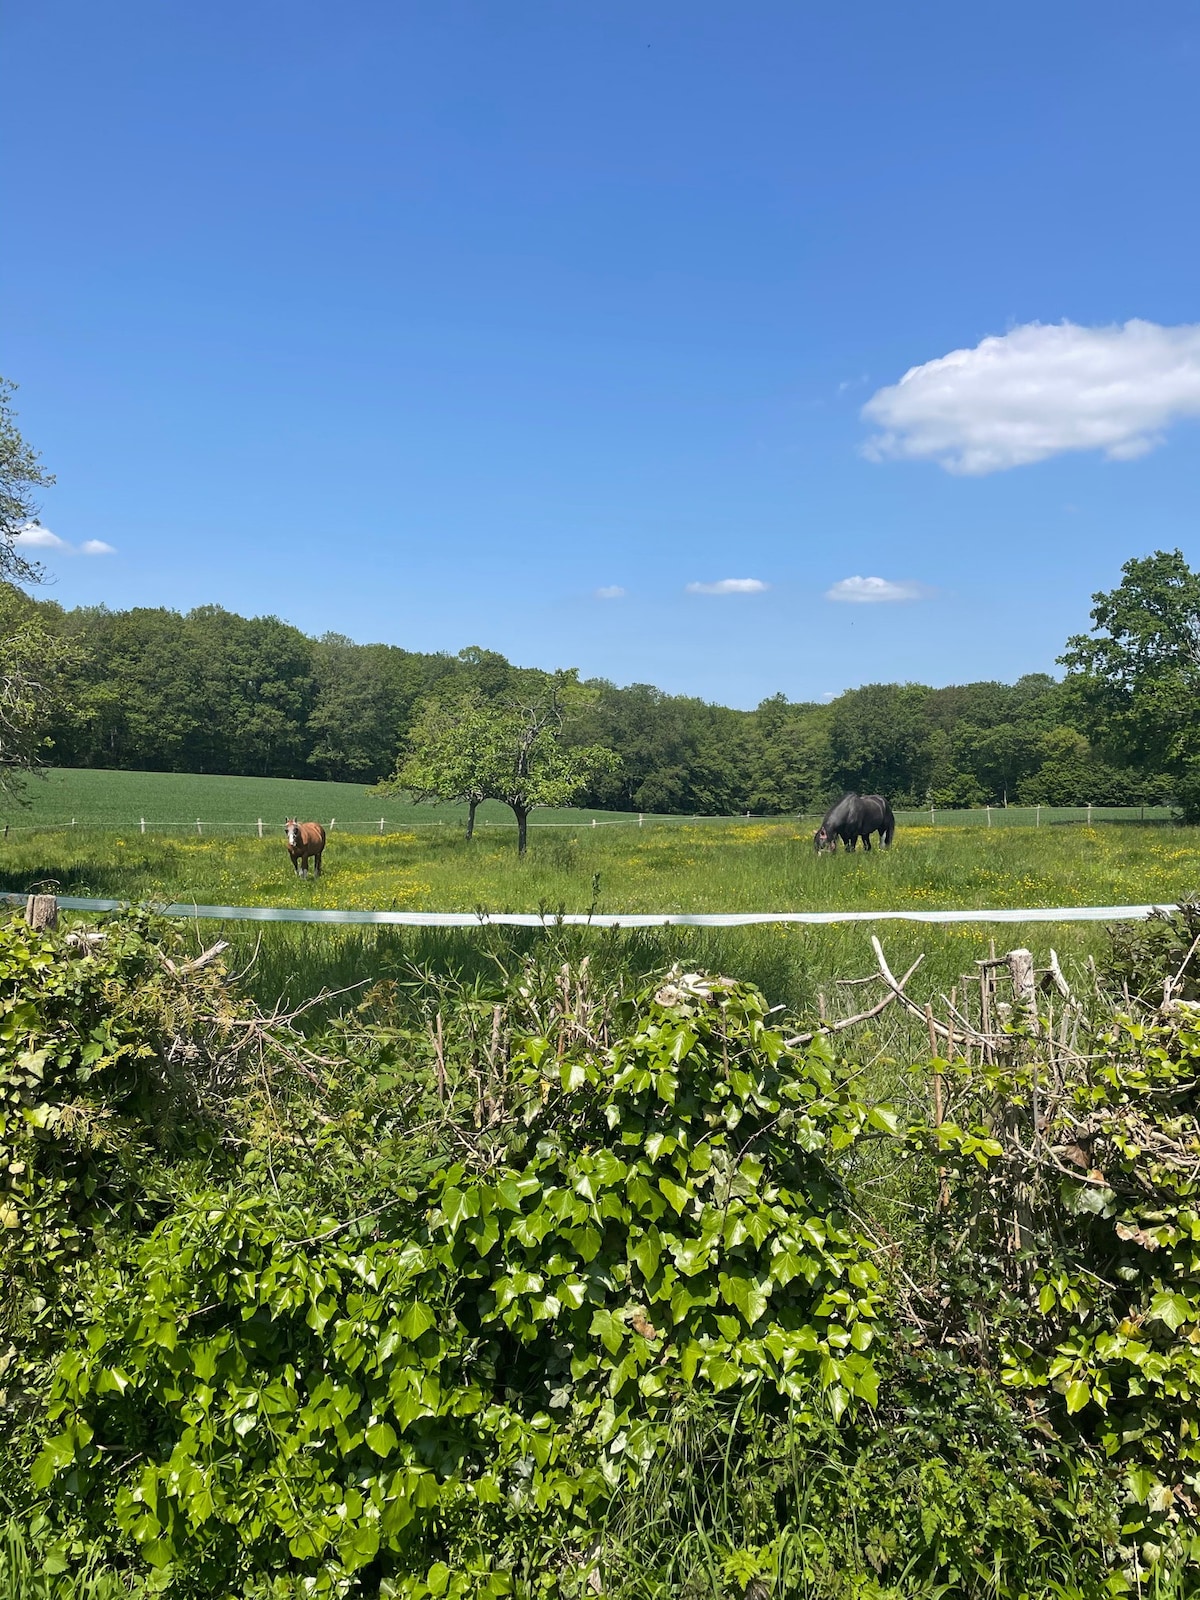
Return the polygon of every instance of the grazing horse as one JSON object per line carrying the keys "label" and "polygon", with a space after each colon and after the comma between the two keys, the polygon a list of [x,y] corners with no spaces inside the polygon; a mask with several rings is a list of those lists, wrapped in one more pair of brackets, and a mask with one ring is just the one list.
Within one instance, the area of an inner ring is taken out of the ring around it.
{"label": "grazing horse", "polygon": [[313,876],[322,875],[322,855],[326,841],[326,833],[322,825],[312,822],[301,823],[292,818],[284,823],[287,848],[292,863],[298,876],[305,877],[310,857],[313,862]]}
{"label": "grazing horse", "polygon": [[871,833],[878,832],[882,847],[890,846],[895,832],[895,820],[888,801],[880,795],[861,796],[850,792],[827,811],[814,837],[814,848],[819,852],[827,848],[835,851],[840,838],[846,851],[854,851],[860,837],[867,852],[871,850]]}

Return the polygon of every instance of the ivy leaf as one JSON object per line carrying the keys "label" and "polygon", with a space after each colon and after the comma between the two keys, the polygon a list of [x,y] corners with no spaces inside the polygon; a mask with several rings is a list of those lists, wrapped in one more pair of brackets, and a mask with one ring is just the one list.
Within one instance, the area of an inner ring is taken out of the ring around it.
{"label": "ivy leaf", "polygon": [[1163,1322],[1173,1333],[1191,1318],[1191,1309],[1186,1298],[1180,1294],[1167,1291],[1160,1291],[1153,1296],[1148,1316]]}
{"label": "ivy leaf", "polygon": [[380,1420],[366,1430],[365,1438],[370,1449],[381,1458],[387,1458],[396,1450],[398,1443],[397,1436],[388,1422]]}
{"label": "ivy leaf", "polygon": [[691,1195],[689,1190],[665,1177],[658,1179],[658,1187],[677,1214],[681,1215],[691,1200]]}
{"label": "ivy leaf", "polygon": [[722,1299],[740,1312],[748,1326],[753,1326],[765,1313],[768,1302],[768,1294],[757,1280],[742,1274],[735,1275],[721,1274],[719,1278],[719,1290]]}
{"label": "ivy leaf", "polygon": [[1088,1403],[1091,1398],[1091,1389],[1088,1383],[1082,1379],[1077,1379],[1068,1385],[1065,1394],[1068,1412],[1072,1414],[1082,1410]]}

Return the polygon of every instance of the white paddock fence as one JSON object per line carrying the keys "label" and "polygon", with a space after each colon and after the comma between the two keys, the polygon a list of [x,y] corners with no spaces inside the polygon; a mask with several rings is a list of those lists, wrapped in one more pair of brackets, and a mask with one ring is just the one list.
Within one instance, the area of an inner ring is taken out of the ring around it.
{"label": "white paddock fence", "polygon": [[[900,810],[896,812],[897,827],[1033,827],[1099,823],[1171,821],[1171,807],[1151,805],[1118,807],[1082,805],[1073,807],[1021,806],[956,809]],[[38,822],[4,823],[2,834],[87,829],[145,834],[152,832],[190,833],[201,836],[225,833],[274,838],[280,832],[280,824],[260,817],[252,820],[210,820],[205,818],[162,820],[138,816],[99,815]],[[807,826],[819,823],[821,813],[767,815],[747,812],[729,816],[628,814],[562,819],[529,818],[529,829],[552,828],[582,831],[616,827],[629,828],[766,824]],[[329,818],[327,830],[351,834],[385,834],[426,829],[462,831],[466,819],[380,817]],[[478,819],[475,831],[516,828],[515,820]]]}

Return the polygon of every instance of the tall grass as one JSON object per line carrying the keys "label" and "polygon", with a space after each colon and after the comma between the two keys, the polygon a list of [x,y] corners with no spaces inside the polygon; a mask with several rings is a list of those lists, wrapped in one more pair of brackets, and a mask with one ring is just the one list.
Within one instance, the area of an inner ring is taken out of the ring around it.
{"label": "tall grass", "polygon": [[47,1572],[35,1556],[20,1526],[11,1522],[0,1533],[0,1595],[5,1600],[128,1600],[148,1594],[142,1583],[114,1572],[105,1566],[98,1553],[87,1557],[70,1570],[54,1573]]}

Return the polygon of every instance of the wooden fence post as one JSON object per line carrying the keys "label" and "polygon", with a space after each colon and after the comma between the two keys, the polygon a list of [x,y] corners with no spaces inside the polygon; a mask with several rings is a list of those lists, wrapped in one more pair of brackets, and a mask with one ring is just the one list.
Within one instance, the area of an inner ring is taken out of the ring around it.
{"label": "wooden fence post", "polygon": [[146,828],[146,822],[144,816],[140,820],[140,832],[144,835]]}
{"label": "wooden fence post", "polygon": [[257,826],[258,836],[261,840],[263,836],[263,821],[260,816],[257,820]]}
{"label": "wooden fence post", "polygon": [[198,835],[202,835],[202,825],[200,819],[197,819],[196,826]]}
{"label": "wooden fence post", "polygon": [[30,894],[27,899],[25,914],[25,920],[32,930],[39,932],[56,928],[58,920],[58,904],[55,894]]}

